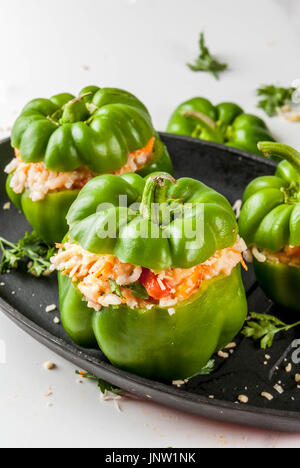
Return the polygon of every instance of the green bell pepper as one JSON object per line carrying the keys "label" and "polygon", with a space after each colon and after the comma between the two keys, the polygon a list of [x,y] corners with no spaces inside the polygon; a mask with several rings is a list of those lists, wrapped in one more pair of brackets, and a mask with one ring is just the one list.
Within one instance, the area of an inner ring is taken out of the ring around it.
{"label": "green bell pepper", "polygon": [[197,293],[189,299],[175,306],[175,314],[170,317],[168,310],[156,307],[150,310],[136,308],[132,309],[124,305],[117,307],[105,307],[99,312],[89,309],[75,285],[65,276],[59,275],[60,307],[63,326],[73,341],[84,347],[94,347],[97,343],[103,352],[115,366],[146,377],[167,380],[183,379],[196,375],[207,363],[213,354],[226,346],[241,329],[246,318],[247,306],[239,265],[230,276],[223,275],[203,282]]}
{"label": "green bell pepper", "polygon": [[[156,170],[172,173],[173,169],[171,159],[165,146],[160,140],[152,125],[151,118],[145,106],[134,96],[126,91],[112,88],[100,88],[92,86],[83,89],[77,98],[70,94],[61,94],[48,99],[36,99],[27,104],[13,127],[11,141],[13,147],[19,150],[22,160],[27,163],[43,162],[49,170],[61,172],[72,171],[84,166],[96,173],[108,173],[117,171],[127,163],[129,153],[144,148],[151,138],[155,137],[155,142],[152,159],[139,172],[144,176]],[[29,222],[42,238],[47,242],[61,241],[68,229],[65,217],[72,203],[78,195],[78,190],[65,191],[49,193],[44,200],[36,202],[30,200],[28,190],[19,196],[8,186],[12,177],[8,177],[7,193],[12,201],[23,211]]]}
{"label": "green bell pepper", "polygon": [[[300,246],[300,153],[289,146],[270,142],[261,142],[258,147],[267,155],[274,155],[284,160],[278,166],[275,176],[263,176],[252,181],[245,190],[243,201],[244,202],[239,221],[240,232],[248,246],[278,253],[287,246],[295,247]],[[300,268],[295,265],[286,264],[267,258],[267,260],[260,262],[254,259],[254,267],[258,281],[269,297],[279,304],[300,311]]]}
{"label": "green bell pepper", "polygon": [[[69,211],[68,220],[70,226],[69,239],[90,252],[101,255],[112,254],[120,260],[158,272],[171,267],[188,268],[204,262],[217,251],[234,245],[238,232],[236,219],[229,203],[223,196],[196,180],[185,178],[176,182],[167,175],[160,172],[144,179],[136,174],[126,174],[119,177],[112,175],[99,176],[88,183],[83,189]],[[185,378],[196,374],[205,366],[212,354],[225,346],[241,329],[247,314],[247,303],[238,265],[228,276],[222,274],[212,279],[203,281],[197,292],[174,307],[174,313],[170,315],[168,308],[162,308],[157,305],[152,308],[131,308],[126,305],[105,307],[98,312],[88,307],[77,287],[68,277],[59,273],[60,307],[63,326],[71,338],[78,344],[85,347],[93,347],[96,342],[111,362],[118,367],[147,377],[168,380]],[[117,229],[105,238],[104,234],[113,219],[117,219]],[[200,218],[202,234],[199,238],[195,229]],[[126,205],[120,206],[119,195],[127,196]],[[153,207],[153,201],[162,209],[157,213]],[[177,215],[187,208],[186,217]]]}
{"label": "green bell pepper", "polygon": [[189,136],[215,142],[247,151],[254,154],[263,155],[257,148],[257,143],[262,140],[274,140],[264,121],[260,118],[254,115],[245,113],[241,107],[233,103],[227,102],[222,103],[215,106],[207,99],[201,97],[197,97],[180,104],[171,117],[167,127],[167,132],[180,135]]}
{"label": "green bell pepper", "polygon": [[300,285],[300,268],[296,266],[293,266],[280,263],[264,262],[265,263],[258,262],[254,257],[253,262],[256,276],[259,283],[268,296],[276,303],[288,308],[298,311],[300,311],[300,307],[299,303],[300,299],[300,295],[299,291]]}

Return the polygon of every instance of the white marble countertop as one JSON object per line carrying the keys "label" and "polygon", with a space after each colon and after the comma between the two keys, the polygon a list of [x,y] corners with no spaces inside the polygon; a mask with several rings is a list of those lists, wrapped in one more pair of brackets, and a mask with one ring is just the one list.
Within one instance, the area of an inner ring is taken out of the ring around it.
{"label": "white marble countertop", "polygon": [[[34,0],[1,0],[0,5],[0,139],[7,135],[19,109],[31,98],[64,91],[77,92],[85,85],[93,84],[122,87],[131,91],[146,103],[152,113],[157,128],[164,131],[170,112],[183,100],[196,95],[208,97],[215,103],[225,100],[235,100],[248,111],[266,117],[256,107],[255,89],[262,84],[278,83],[287,86],[300,77],[299,58],[300,36],[299,28],[300,4],[299,0],[209,0]],[[52,353],[21,331],[1,314],[0,319],[0,339],[6,342],[6,364],[1,364],[0,412],[1,416],[0,447],[215,447],[300,447],[300,436],[296,434],[282,434],[209,421],[147,402],[121,401],[121,412],[117,411],[114,404],[99,401],[98,388],[91,382],[77,384],[73,366]],[[207,41],[213,52],[230,65],[230,70],[223,74],[219,82],[205,73],[192,73],[184,64],[196,58],[198,34],[204,28]],[[267,119],[277,139],[300,148],[299,124],[288,123],[280,118]],[[43,362],[53,360],[58,366],[56,370],[48,372],[43,369]],[[45,398],[50,386],[53,394]]]}

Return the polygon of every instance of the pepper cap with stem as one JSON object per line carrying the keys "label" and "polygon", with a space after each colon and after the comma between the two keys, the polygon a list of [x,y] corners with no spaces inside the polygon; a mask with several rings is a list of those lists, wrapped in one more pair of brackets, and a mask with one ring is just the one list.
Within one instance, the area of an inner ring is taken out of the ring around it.
{"label": "pepper cap with stem", "polygon": [[163,174],[163,173],[153,177],[149,177],[146,182],[145,187],[143,192],[142,201],[140,207],[140,212],[142,216],[150,220],[152,216],[153,203],[161,204],[167,201],[166,194],[166,181],[168,181],[175,185],[177,184],[176,180],[168,174]]}
{"label": "pepper cap with stem", "polygon": [[256,178],[247,187],[244,194],[243,199],[244,204],[240,215],[239,222],[240,232],[248,246],[254,246],[274,252],[278,252],[288,246],[296,247],[300,245],[300,154],[292,148],[283,144],[264,141],[259,143],[258,146],[267,156],[276,156],[287,159],[280,163],[275,174]]}
{"label": "pepper cap with stem", "polygon": [[70,123],[74,123],[87,120],[91,115],[86,104],[85,99],[88,95],[89,96],[93,94],[90,92],[81,95],[73,99],[65,104],[62,116],[60,120],[60,124]]}
{"label": "pepper cap with stem", "polygon": [[287,160],[300,175],[300,153],[289,145],[282,144],[280,143],[263,141],[258,143],[258,149],[263,152],[265,156],[269,157],[273,157],[275,156],[281,158],[279,159]]}
{"label": "pepper cap with stem", "polygon": [[191,119],[197,122],[198,124],[192,136],[197,137],[198,135],[198,130],[203,131],[209,136],[211,140],[221,144],[224,143],[224,139],[222,133],[218,127],[215,121],[205,114],[204,113],[192,110],[186,110],[182,115],[187,118]]}

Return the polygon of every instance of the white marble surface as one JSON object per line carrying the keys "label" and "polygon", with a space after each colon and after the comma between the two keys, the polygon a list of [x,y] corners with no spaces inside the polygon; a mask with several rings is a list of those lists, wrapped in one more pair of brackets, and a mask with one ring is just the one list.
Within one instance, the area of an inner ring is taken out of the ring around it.
{"label": "white marble surface", "polygon": [[[182,100],[198,94],[211,98],[216,103],[221,100],[236,100],[249,111],[265,116],[256,109],[255,89],[261,84],[272,82],[288,86],[300,76],[299,60],[300,34],[299,29],[300,1],[293,0],[166,0],[0,0],[0,138],[6,135],[17,113],[27,100],[39,96],[47,96],[64,90],[75,92],[87,84],[94,84],[124,87],[137,94],[150,108],[157,127],[163,130],[174,107]],[[218,423],[191,416],[150,403],[127,401],[121,404],[122,412],[118,413],[113,404],[100,402],[97,388],[91,383],[77,384],[73,365],[57,357],[19,330],[0,314],[0,340],[5,340],[7,348],[7,363],[1,365],[0,414],[0,446],[49,447],[63,446],[74,447],[237,447],[300,447],[300,435],[283,434]],[[196,57],[198,35],[201,29],[205,29],[209,47],[230,65],[230,71],[223,74],[219,82],[209,75],[190,72],[184,64]],[[300,148],[299,124],[286,123],[278,117],[267,121],[278,139]],[[43,363],[50,359],[58,364],[57,370],[50,372],[43,371]],[[46,398],[49,386],[53,389],[53,396]]]}

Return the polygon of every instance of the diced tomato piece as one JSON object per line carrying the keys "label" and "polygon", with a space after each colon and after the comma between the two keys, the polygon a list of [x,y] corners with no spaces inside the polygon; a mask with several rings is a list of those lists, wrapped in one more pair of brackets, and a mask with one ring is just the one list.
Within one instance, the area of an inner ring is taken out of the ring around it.
{"label": "diced tomato piece", "polygon": [[158,276],[154,274],[151,270],[144,268],[143,269],[140,279],[141,284],[144,286],[149,296],[154,299],[159,300],[162,298],[170,296],[170,288],[165,281],[158,280]]}
{"label": "diced tomato piece", "polygon": [[87,184],[89,180],[88,178],[86,178],[79,180],[75,181],[73,185],[73,189],[81,189]]}

